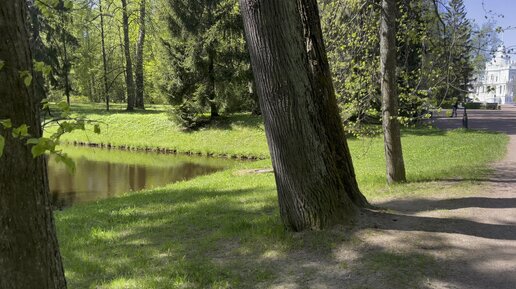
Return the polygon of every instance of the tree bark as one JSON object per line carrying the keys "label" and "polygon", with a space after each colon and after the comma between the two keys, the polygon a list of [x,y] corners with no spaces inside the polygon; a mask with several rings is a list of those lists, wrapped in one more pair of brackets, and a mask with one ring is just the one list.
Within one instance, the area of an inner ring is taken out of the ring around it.
{"label": "tree bark", "polygon": [[124,41],[124,51],[126,63],[126,80],[127,102],[127,110],[134,110],[135,102],[135,89],[133,76],[133,72],[131,58],[130,48],[129,29],[128,17],[127,6],[127,0],[121,0],[122,4],[122,14]]}
{"label": "tree bark", "polygon": [[274,169],[281,216],[286,227],[295,231],[311,229],[317,230],[338,223],[348,223],[352,220],[359,207],[369,205],[358,187],[350,154],[341,120],[339,115],[320,25],[319,13],[316,0],[281,1],[273,0],[240,0],[241,11],[261,108],[265,123],[265,129]]}
{"label": "tree bark", "polygon": [[135,72],[136,94],[136,107],[144,110],[144,73],[143,69],[144,55],[144,48],[145,34],[146,32],[145,27],[146,1],[142,0],[140,8],[140,20],[139,35],[137,44],[135,64]]}
{"label": "tree bark", "polygon": [[[34,61],[45,62],[45,47],[41,38],[40,31],[41,26],[39,16],[40,18],[40,12],[38,8],[35,4],[35,0],[31,0],[27,2],[28,4],[28,12],[30,16],[31,21],[30,40],[31,46],[31,50],[34,56]],[[34,72],[35,89],[35,93],[36,97],[40,102],[46,98],[45,80],[44,76],[42,72]]]}
{"label": "tree bark", "polygon": [[63,50],[63,67],[64,87],[64,91],[66,98],[67,104],[70,105],[70,89],[71,91],[69,78],[70,68],[71,65],[68,57],[67,44],[66,36],[65,23],[66,23],[65,16],[65,11],[60,11],[61,15],[60,14],[61,24],[61,31]]}
{"label": "tree bark", "polygon": [[258,96],[256,92],[256,89],[254,79],[249,81],[248,82],[248,89],[251,100],[252,98],[253,103],[253,107],[251,111],[251,114],[254,115],[261,115],[261,113]]}
{"label": "tree bark", "polygon": [[[208,96],[207,96],[210,107],[210,113],[211,119],[218,117],[219,113],[217,104],[215,100],[216,96],[215,85],[215,62],[216,52],[215,45],[212,39],[207,48],[208,60],[208,64],[207,87],[208,91],[207,92]],[[212,12],[214,8],[214,4],[212,1],[208,3],[208,7],[207,11],[208,15],[208,26],[211,27],[214,23]]]}
{"label": "tree bark", "polygon": [[104,22],[103,8],[102,4],[102,0],[99,0],[99,11],[100,15],[101,33],[101,44],[102,52],[103,68],[104,72],[103,77],[104,90],[104,94],[106,105],[106,109],[108,112],[110,108],[109,104],[110,100],[108,89],[107,68],[107,58],[105,46]]}
{"label": "tree bark", "polygon": [[[32,158],[31,147],[26,144],[26,139],[14,138],[9,130],[1,128],[0,133],[5,139],[5,147],[0,160],[0,289],[25,289],[40,288],[64,289],[66,285],[56,234],[53,216],[49,202],[46,162],[44,157]],[[6,62],[0,73],[0,119],[11,119],[14,128],[26,123],[33,138],[41,136],[39,113],[39,102],[36,98],[34,81],[27,87],[20,75],[20,71],[27,71],[33,76],[31,50],[30,50],[28,30],[25,24],[27,20],[26,0],[0,1],[0,59]]]}
{"label": "tree bark", "polygon": [[216,51],[212,44],[210,44],[207,49],[208,57],[208,85],[207,83],[208,91],[208,100],[210,107],[210,115],[212,119],[219,116],[218,108],[217,104],[215,100],[216,96],[215,89],[215,71],[214,66]]}
{"label": "tree bark", "polygon": [[404,182],[406,179],[400,132],[400,126],[398,118],[398,101],[396,71],[396,24],[396,10],[397,12],[396,0],[382,0],[382,11],[380,33],[380,51],[381,73],[382,111],[382,123],[384,135],[384,144],[386,164],[386,175],[388,183]]}

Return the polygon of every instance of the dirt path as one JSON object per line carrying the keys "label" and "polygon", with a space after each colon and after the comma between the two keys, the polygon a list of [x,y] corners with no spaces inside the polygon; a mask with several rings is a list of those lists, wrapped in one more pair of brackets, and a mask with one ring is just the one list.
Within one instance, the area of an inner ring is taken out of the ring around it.
{"label": "dirt path", "polygon": [[[382,232],[374,234],[374,238],[367,238],[369,243],[384,249],[397,252],[402,256],[408,254],[431,255],[440,268],[439,272],[426,272],[420,277],[427,278],[418,284],[423,288],[480,288],[512,289],[516,288],[516,107],[506,107],[501,111],[473,111],[469,113],[469,128],[506,132],[510,137],[508,153],[504,159],[494,165],[494,174],[483,182],[486,189],[483,193],[457,198],[446,198],[446,194],[439,194],[444,197],[425,199],[415,199],[395,200],[379,204],[394,211],[391,217],[385,218],[389,214],[381,213],[371,216],[378,223],[377,227]],[[437,120],[437,125],[445,128],[461,126],[461,119]]]}
{"label": "dirt path", "polygon": [[[330,251],[307,249],[291,254],[284,259],[271,260],[266,262],[283,276],[270,286],[259,284],[256,288],[355,288],[394,289],[413,288],[516,289],[516,107],[495,111],[470,111],[469,128],[502,131],[511,136],[507,155],[501,162],[494,164],[494,174],[479,183],[480,189],[469,194],[462,194],[458,197],[450,197],[447,185],[443,184],[441,192],[437,192],[436,197],[395,199],[374,204],[387,210],[367,212],[362,215],[361,222],[352,229],[338,228],[324,235],[311,236],[319,242],[325,238],[334,245]],[[442,128],[457,128],[462,126],[461,118],[442,118],[435,122]],[[309,244],[310,233],[301,238]]]}

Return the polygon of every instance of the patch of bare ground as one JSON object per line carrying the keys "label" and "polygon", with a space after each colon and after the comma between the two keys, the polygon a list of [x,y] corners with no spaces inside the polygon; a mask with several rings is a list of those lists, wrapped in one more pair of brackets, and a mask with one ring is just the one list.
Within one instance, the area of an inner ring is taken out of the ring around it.
{"label": "patch of bare ground", "polygon": [[[267,252],[260,256],[255,256],[250,264],[267,269],[276,278],[245,287],[284,289],[311,288],[390,288],[394,289],[413,288],[516,289],[516,135],[509,129],[510,140],[508,153],[504,160],[493,165],[493,174],[486,178],[478,180],[464,192],[457,193],[455,184],[461,180],[430,184],[430,188],[438,188],[434,195],[423,194],[401,199],[391,197],[373,202],[381,209],[361,212],[360,220],[353,228],[339,227],[327,231],[299,233],[293,237],[302,243],[295,252],[281,253]],[[498,119],[489,114],[480,113],[479,119],[471,118],[470,123],[484,125],[479,120],[488,117],[490,123],[485,129],[493,129],[497,122],[504,121],[503,127],[516,128],[516,109],[503,111],[503,119]],[[510,120],[514,126],[506,124]]]}

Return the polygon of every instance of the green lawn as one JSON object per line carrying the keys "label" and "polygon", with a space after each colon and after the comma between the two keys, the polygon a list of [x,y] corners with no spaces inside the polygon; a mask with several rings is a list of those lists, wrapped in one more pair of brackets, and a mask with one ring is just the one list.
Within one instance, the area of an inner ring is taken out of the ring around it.
{"label": "green lawn", "polygon": [[[56,214],[59,238],[70,288],[249,288],[261,284],[265,286],[278,277],[284,264],[296,251],[313,252],[326,256],[336,242],[353,244],[356,240],[351,237],[337,240],[331,231],[305,233],[301,235],[285,232],[279,217],[273,174],[243,174],[239,172],[252,168],[266,168],[271,166],[260,118],[246,115],[232,116],[214,126],[195,132],[182,132],[168,119],[165,111],[152,110],[142,113],[120,113],[105,114],[89,107],[73,107],[81,113],[110,125],[99,136],[79,132],[65,137],[69,141],[87,141],[124,145],[174,148],[181,152],[199,152],[220,155],[235,155],[258,156],[266,159],[254,162],[243,162],[228,170],[158,189],[132,193],[91,204],[79,205]],[[352,139],[350,144],[359,183],[366,196],[373,202],[384,198],[441,193],[458,194],[474,188],[475,180],[487,173],[487,164],[502,156],[508,140],[505,135],[481,132],[459,131],[446,132],[430,129],[404,130],[403,143],[409,184],[385,186],[382,138]],[[458,178],[465,180],[444,185],[435,181]],[[107,153],[100,157],[109,157]]]}

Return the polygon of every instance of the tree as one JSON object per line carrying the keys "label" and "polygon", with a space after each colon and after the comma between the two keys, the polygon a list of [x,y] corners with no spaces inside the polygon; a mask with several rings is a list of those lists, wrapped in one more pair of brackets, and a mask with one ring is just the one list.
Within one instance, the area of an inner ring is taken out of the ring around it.
{"label": "tree", "polygon": [[0,1],[0,34],[3,38],[0,42],[0,58],[2,65],[0,72],[0,120],[4,120],[0,128],[1,142],[5,141],[5,146],[0,158],[0,224],[1,228],[0,239],[0,288],[5,289],[44,288],[60,289],[67,288],[56,235],[54,221],[48,198],[48,183],[46,171],[46,162],[44,157],[33,158],[30,147],[22,137],[13,137],[14,127],[20,135],[25,135],[25,129],[28,125],[27,133],[34,137],[39,137],[41,133],[39,113],[39,102],[35,96],[35,89],[33,80],[32,58],[26,24],[27,18],[26,0],[12,0],[10,1]]}
{"label": "tree", "polygon": [[144,109],[144,71],[143,67],[144,57],[144,49],[145,35],[146,31],[145,29],[146,1],[142,0],[140,4],[139,33],[138,37],[135,61],[136,62],[135,69],[136,98],[135,104],[137,108]]}
{"label": "tree", "polygon": [[135,90],[132,65],[130,49],[131,45],[130,46],[129,31],[129,25],[127,4],[127,0],[121,0],[122,6],[122,20],[124,43],[124,52],[126,65],[125,68],[126,85],[127,101],[127,110],[132,111],[135,105]]}
{"label": "tree", "polygon": [[176,111],[185,126],[195,126],[197,115],[201,115],[208,110],[212,119],[218,116],[222,108],[232,111],[233,103],[246,102],[253,103],[248,86],[250,80],[249,61],[243,37],[243,27],[236,0],[202,0],[198,1],[182,0],[168,0],[168,7],[170,11],[166,18],[170,37],[164,41],[169,60],[166,64],[167,77],[171,79],[167,85],[165,93],[169,95],[169,102],[179,107]]}
{"label": "tree", "polygon": [[449,8],[443,16],[443,18],[448,27],[445,36],[445,43],[449,43],[448,55],[448,69],[447,73],[448,77],[447,81],[448,89],[452,96],[460,100],[464,100],[469,92],[472,76],[474,69],[472,63],[472,56],[471,35],[472,27],[467,17],[463,0],[451,0],[449,3]]}
{"label": "tree", "polygon": [[311,229],[320,229],[336,223],[350,222],[358,208],[367,206],[367,202],[358,187],[350,154],[337,106],[330,72],[322,37],[318,8],[315,0],[284,1],[268,0],[240,0],[241,11],[261,108],[265,124],[265,129],[274,169],[281,215],[286,228],[296,231]]}
{"label": "tree", "polygon": [[105,44],[104,18],[102,2],[102,0],[99,0],[100,25],[101,35],[101,45],[102,53],[103,75],[103,80],[104,96],[106,104],[106,109],[108,112],[110,107],[109,104],[110,100],[109,93],[108,78],[107,80],[108,75],[107,66],[107,58]]}
{"label": "tree", "polygon": [[384,136],[384,144],[386,164],[386,174],[388,183],[402,182],[406,181],[400,132],[400,125],[398,119],[398,104],[397,83],[396,70],[397,66],[396,45],[396,15],[397,9],[396,0],[382,0],[382,10],[380,36],[380,52],[381,82],[382,104],[382,124]]}

